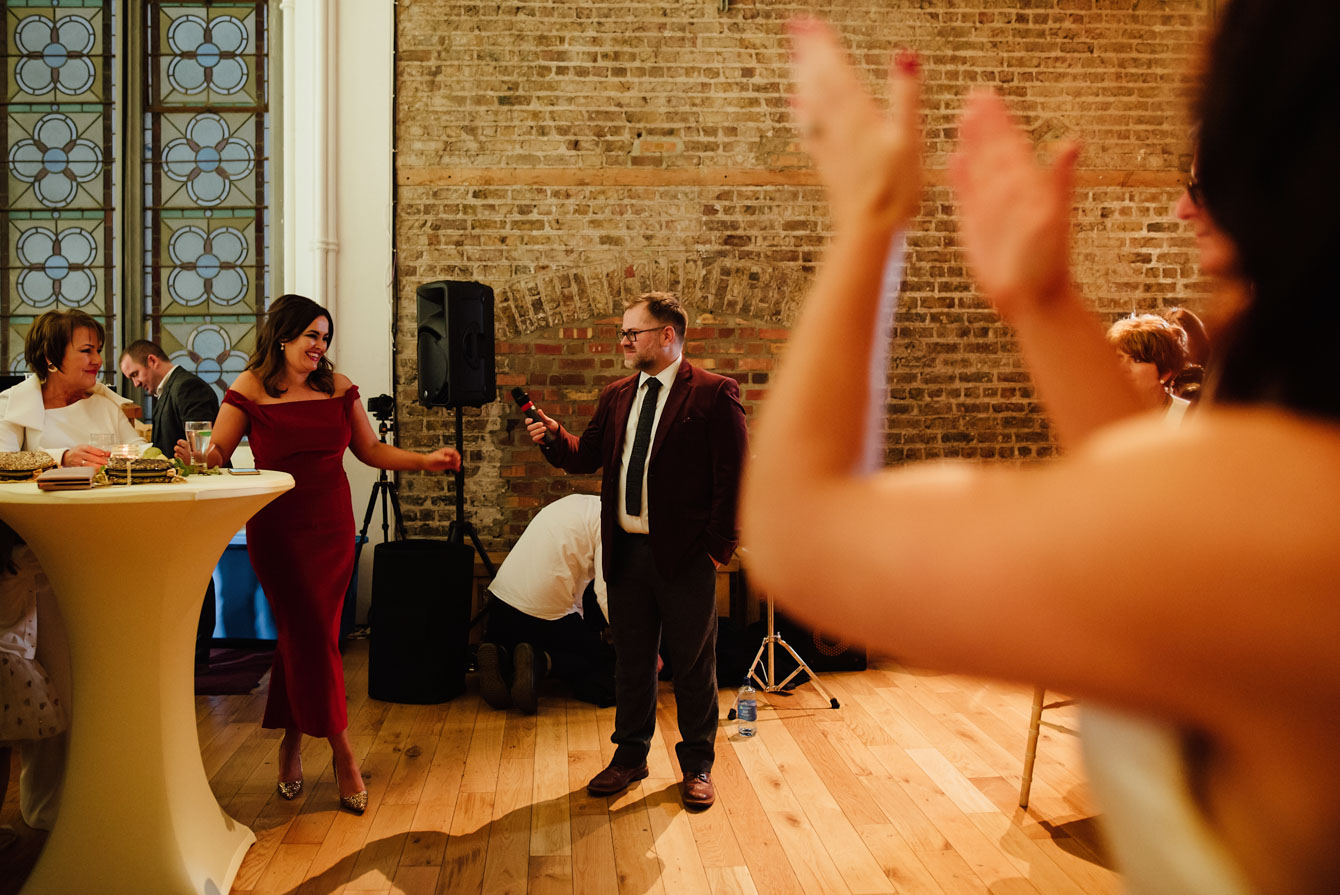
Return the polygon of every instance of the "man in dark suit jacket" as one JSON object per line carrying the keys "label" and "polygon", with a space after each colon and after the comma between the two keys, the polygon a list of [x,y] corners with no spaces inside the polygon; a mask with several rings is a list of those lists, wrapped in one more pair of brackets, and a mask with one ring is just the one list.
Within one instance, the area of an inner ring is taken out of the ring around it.
{"label": "man in dark suit jacket", "polygon": [[159,345],[146,339],[131,344],[121,356],[120,369],[125,377],[155,399],[152,423],[153,444],[169,458],[173,457],[177,441],[185,438],[185,422],[199,420],[213,421],[218,414],[219,400],[213,388],[189,371],[172,363]]}
{"label": "man in dark suit jacket", "polygon": [[[185,422],[216,419],[219,408],[218,398],[212,387],[186,369],[173,364],[160,346],[149,340],[137,340],[127,347],[120,360],[120,370],[125,377],[155,399],[152,421],[152,443],[168,458],[173,458],[177,441],[185,438]],[[211,579],[203,605],[196,636],[195,664],[198,671],[209,666],[210,646],[216,617],[214,585]]]}
{"label": "man in dark suit jacket", "polygon": [[587,784],[592,795],[613,795],[648,774],[646,759],[655,725],[658,646],[673,668],[680,742],[677,747],[686,806],[705,809],[715,801],[711,774],[717,718],[715,569],[729,560],[737,545],[736,504],[741,468],[747,452],[747,431],[736,381],[695,367],[682,358],[687,319],[675,295],[649,292],[626,306],[620,336],[626,366],[639,371],[603,389],[594,415],[579,439],[542,413],[527,429],[552,465],[579,474],[603,468],[601,500],[603,558],[616,660],[615,754],[610,765]]}

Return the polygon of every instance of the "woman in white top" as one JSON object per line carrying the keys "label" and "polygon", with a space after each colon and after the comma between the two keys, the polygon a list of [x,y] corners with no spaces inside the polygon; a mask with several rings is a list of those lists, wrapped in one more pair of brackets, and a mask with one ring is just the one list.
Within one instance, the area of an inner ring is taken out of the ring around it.
{"label": "woman in white top", "polygon": [[94,433],[113,434],[113,443],[145,445],[121,409],[126,401],[97,380],[103,359],[104,328],[95,318],[79,310],[46,312],[31,325],[25,343],[25,359],[34,375],[0,394],[0,451],[46,451],[61,466],[100,466],[108,462],[109,452],[88,442]]}
{"label": "woman in white top", "polygon": [[1117,320],[1107,331],[1106,339],[1117,352],[1123,372],[1151,410],[1163,411],[1165,420],[1174,425],[1182,423],[1191,401],[1174,394],[1173,383],[1187,365],[1187,335],[1178,325],[1157,314],[1132,315]]}
{"label": "woman in white top", "polygon": [[[1105,731],[1107,749],[1147,755],[1125,780],[1106,774],[1101,805],[1123,808],[1122,866],[1133,889],[1162,892],[1332,893],[1340,876],[1339,649],[1340,405],[1331,344],[1340,325],[1335,271],[1340,183],[1334,172],[1340,125],[1334,61],[1340,38],[1340,4],[1294,0],[1235,0],[1222,6],[1199,100],[1198,180],[1177,211],[1193,224],[1202,266],[1238,286],[1234,320],[1216,345],[1214,402],[1176,429],[1145,413],[1073,282],[1068,260],[1074,146],[1062,148],[1050,166],[1038,166],[1031,143],[992,93],[971,96],[959,124],[960,150],[949,166],[961,217],[960,238],[980,291],[1011,325],[1067,453],[1055,462],[1031,468],[951,465],[868,472],[865,440],[872,426],[870,359],[886,323],[877,316],[886,257],[921,206],[918,64],[907,60],[890,74],[891,116],[877,107],[826,27],[809,21],[794,25],[797,117],[829,199],[834,234],[757,425],[742,495],[741,524],[756,579],[800,620],[883,647],[916,664],[1055,687],[1118,713],[1128,721]],[[1197,532],[1189,549],[1128,549],[1160,530]]]}
{"label": "woman in white top", "polygon": [[[0,394],[0,451],[45,451],[62,466],[99,466],[107,463],[109,451],[89,444],[92,433],[110,433],[114,443],[145,445],[121,409],[126,402],[97,380],[102,363],[104,328],[94,317],[77,310],[47,312],[34,321],[25,341],[25,358],[34,375]],[[57,815],[65,754],[64,734],[27,742],[22,750],[21,807],[26,822],[35,828],[50,829]],[[41,661],[52,678],[53,692],[68,699],[68,654],[63,625],[49,590],[37,599],[37,619],[42,632],[36,646]]]}

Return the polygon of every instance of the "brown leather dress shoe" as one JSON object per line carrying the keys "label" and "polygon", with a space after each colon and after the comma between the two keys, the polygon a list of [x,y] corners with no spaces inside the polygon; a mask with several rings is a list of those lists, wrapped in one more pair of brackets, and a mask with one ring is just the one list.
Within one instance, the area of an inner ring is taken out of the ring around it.
{"label": "brown leather dress shoe", "polygon": [[612,763],[590,780],[587,787],[588,793],[598,796],[605,796],[617,794],[626,788],[631,784],[648,776],[648,765],[644,762],[640,766],[632,767]]}
{"label": "brown leather dress shoe", "polygon": [[683,799],[686,808],[705,809],[713,805],[715,800],[715,793],[710,772],[706,771],[685,772],[682,785]]}

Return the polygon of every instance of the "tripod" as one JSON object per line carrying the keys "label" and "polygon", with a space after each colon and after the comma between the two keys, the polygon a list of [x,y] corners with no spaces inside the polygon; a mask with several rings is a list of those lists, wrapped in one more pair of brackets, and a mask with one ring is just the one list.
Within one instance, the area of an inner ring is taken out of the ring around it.
{"label": "tripod", "polygon": [[[816,674],[799,654],[781,636],[776,625],[774,599],[769,593],[766,597],[767,609],[767,629],[770,633],[765,636],[746,674],[746,678],[755,680],[763,691],[769,693],[782,691],[790,681],[803,671],[808,674],[811,681],[820,694],[829,700],[831,708],[838,709],[840,705],[821,684]],[[775,672],[775,646],[780,644],[792,657],[798,665],[784,680],[777,682]],[[759,670],[766,652],[766,676],[760,677]],[[737,711],[733,708],[728,711],[728,720],[735,720]]]}
{"label": "tripod", "polygon": [[[497,571],[484,548],[473,525],[465,518],[465,506],[464,489],[465,475],[463,465],[454,472],[455,482],[456,514],[455,519],[448,527],[447,540],[453,544],[463,544],[467,534],[491,577],[496,576]],[[463,423],[460,405],[455,405],[455,446],[459,454],[464,455],[463,444]]]}
{"label": "tripod", "polygon": [[[383,534],[383,541],[389,541],[389,523],[387,509],[388,498],[394,513],[397,537],[402,540],[407,539],[395,483],[390,480],[386,470],[380,470],[378,481],[373,485],[360,532],[360,545],[367,542],[367,534],[379,496],[381,500],[381,526]],[[386,419],[379,417],[379,440],[385,444],[387,433],[394,430],[394,425]]]}

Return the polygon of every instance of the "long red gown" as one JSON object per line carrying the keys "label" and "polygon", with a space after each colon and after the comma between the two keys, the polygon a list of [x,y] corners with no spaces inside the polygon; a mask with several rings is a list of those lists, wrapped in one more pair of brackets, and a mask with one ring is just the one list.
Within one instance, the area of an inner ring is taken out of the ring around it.
{"label": "long red gown", "polygon": [[359,390],[352,386],[340,397],[260,405],[229,389],[223,403],[235,405],[249,417],[249,441],[258,468],[288,472],[295,478],[295,487],[263,508],[246,524],[249,558],[269,603],[277,629],[277,646],[263,723],[265,728],[296,729],[304,734],[326,738],[347,728],[345,688],[338,639],[341,611],[354,563],[354,523],[349,484],[343,468],[343,455],[351,440],[351,411]]}

